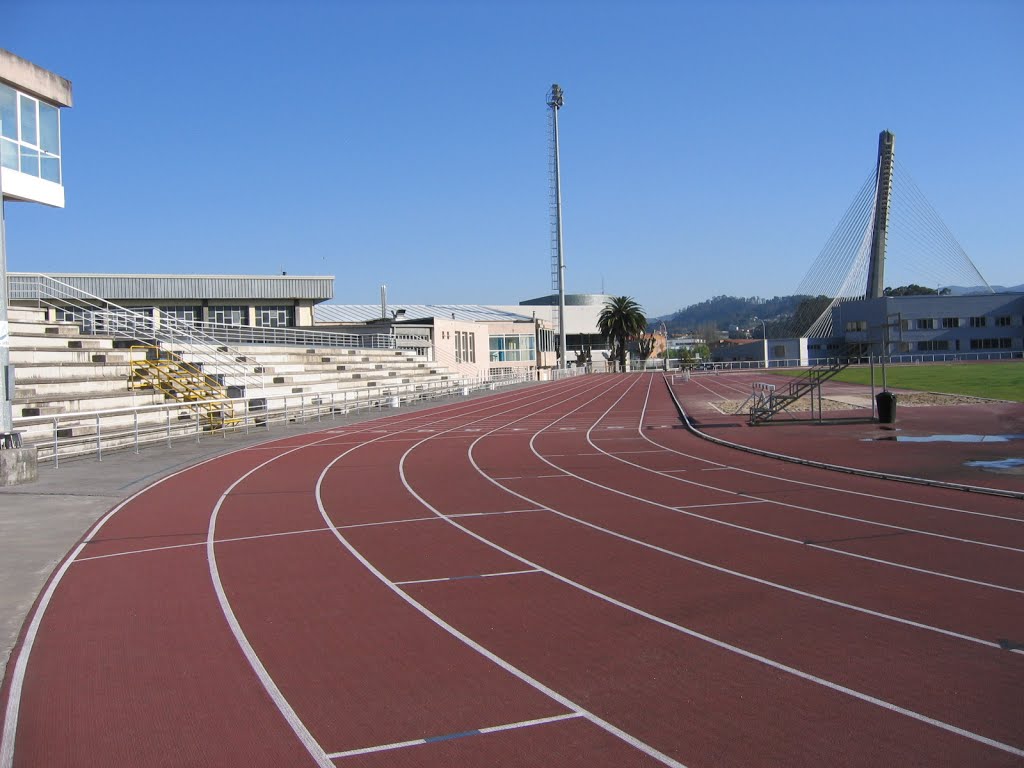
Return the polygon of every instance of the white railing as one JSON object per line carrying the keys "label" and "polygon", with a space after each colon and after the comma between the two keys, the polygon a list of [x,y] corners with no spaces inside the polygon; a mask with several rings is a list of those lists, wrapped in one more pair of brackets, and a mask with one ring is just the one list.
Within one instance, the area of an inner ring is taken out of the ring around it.
{"label": "white railing", "polygon": [[[272,424],[333,420],[349,415],[355,415],[448,397],[469,395],[473,392],[535,381],[533,374],[514,373],[506,376],[458,378],[414,384],[369,387],[365,389],[259,397],[218,399],[191,403],[174,403],[52,415],[14,418],[14,428],[23,435],[24,445],[35,445],[40,461],[52,460],[57,467],[62,459],[91,455],[101,460],[105,452],[133,448],[138,453],[142,446],[188,438],[196,440],[221,439],[232,433],[248,433],[255,429],[270,430]],[[225,426],[216,430],[206,428],[210,406],[223,405],[225,414],[231,413]]]}
{"label": "white railing", "polygon": [[194,358],[192,362],[203,363],[210,373],[222,376],[225,384],[262,388],[262,378],[253,372],[253,366],[240,364],[241,354],[226,347],[223,341],[197,328],[191,324],[166,315],[159,323],[146,314],[125,308],[42,274],[8,275],[9,301],[34,302],[38,305],[53,309],[66,319],[81,324],[82,334],[107,336],[140,341],[152,341]]}
{"label": "white railing", "polygon": [[594,372],[592,364],[586,364],[588,365],[562,369],[558,368],[551,369],[549,378],[553,381],[576,377],[589,374]]}
{"label": "white railing", "polygon": [[[396,347],[396,337],[385,333],[367,334],[343,333],[284,327],[253,326],[196,321],[187,324],[199,331],[223,343],[236,345],[255,344],[314,347],[374,349],[392,349]],[[175,320],[173,316],[166,314],[160,314],[159,325]]]}

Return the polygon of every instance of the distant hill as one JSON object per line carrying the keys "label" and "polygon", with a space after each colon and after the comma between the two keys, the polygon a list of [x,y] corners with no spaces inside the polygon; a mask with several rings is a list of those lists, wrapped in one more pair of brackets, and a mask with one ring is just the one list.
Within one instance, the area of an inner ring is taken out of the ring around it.
{"label": "distant hill", "polygon": [[[963,295],[972,295],[989,293],[985,287],[979,286],[968,287],[962,286],[948,286],[949,294],[958,296]],[[995,285],[991,286],[992,290],[997,293],[1020,293],[1024,292],[1024,284],[1008,287]]]}
{"label": "distant hill", "polygon": [[733,327],[749,328],[763,320],[771,327],[773,323],[783,322],[793,315],[804,300],[810,297],[800,295],[776,297],[768,299],[757,297],[738,297],[722,295],[681,309],[670,315],[649,319],[650,328],[657,328],[664,321],[669,333],[693,332],[712,325],[725,332]]}
{"label": "distant hill", "polygon": [[[739,297],[722,295],[688,306],[669,315],[648,319],[650,330],[657,330],[663,321],[670,334],[692,333],[712,326],[721,331],[727,331],[735,327],[743,329],[758,329],[761,319],[766,322],[769,335],[795,333],[791,325],[799,325],[803,328],[810,324],[827,305],[827,300],[822,304],[822,297],[817,298],[801,295],[779,296],[768,299],[757,297]],[[981,294],[989,292],[983,287],[948,286],[949,294],[955,296]],[[1024,284],[1009,287],[991,286],[996,293],[1024,293]],[[788,322],[797,314],[801,315],[796,323]]]}

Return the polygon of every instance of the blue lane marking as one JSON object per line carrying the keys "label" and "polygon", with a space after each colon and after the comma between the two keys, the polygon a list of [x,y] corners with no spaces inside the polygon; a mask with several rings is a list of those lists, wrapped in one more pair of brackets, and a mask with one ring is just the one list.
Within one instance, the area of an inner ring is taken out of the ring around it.
{"label": "blue lane marking", "polygon": [[423,743],[432,743],[456,739],[469,736],[481,735],[481,730],[472,730],[468,731],[462,732],[439,736],[424,738]]}

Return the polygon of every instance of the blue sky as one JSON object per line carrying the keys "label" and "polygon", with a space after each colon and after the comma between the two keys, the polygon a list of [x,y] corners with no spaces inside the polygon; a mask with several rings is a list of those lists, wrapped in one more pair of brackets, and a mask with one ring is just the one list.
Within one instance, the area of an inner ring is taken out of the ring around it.
{"label": "blue sky", "polygon": [[550,292],[546,90],[556,81],[566,90],[560,115],[567,291],[630,294],[653,316],[720,294],[774,296],[793,292],[871,170],[880,130],[895,132],[897,156],[990,283],[1024,283],[1024,2],[961,2],[356,2],[3,0],[0,46],[73,80],[75,105],[62,113],[66,209],[7,204],[8,263],[11,271],[153,272],[334,274],[338,303],[373,303],[386,282],[391,302],[513,303]]}

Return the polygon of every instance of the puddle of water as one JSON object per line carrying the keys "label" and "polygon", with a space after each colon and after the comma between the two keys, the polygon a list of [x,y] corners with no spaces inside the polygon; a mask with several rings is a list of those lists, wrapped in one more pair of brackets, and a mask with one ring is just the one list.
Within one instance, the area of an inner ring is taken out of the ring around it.
{"label": "puddle of water", "polygon": [[965,462],[965,466],[986,469],[1004,470],[1013,469],[1020,467],[1024,467],[1024,458],[1007,458],[1007,459],[988,461],[973,461]]}
{"label": "puddle of water", "polygon": [[865,438],[861,441],[890,441],[914,443],[950,442],[957,443],[998,443],[1009,442],[1013,440],[1024,440],[1024,434],[990,435],[961,434],[955,435],[907,436],[886,436],[878,438]]}

